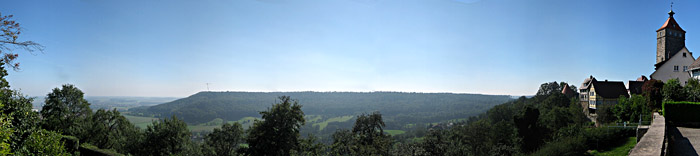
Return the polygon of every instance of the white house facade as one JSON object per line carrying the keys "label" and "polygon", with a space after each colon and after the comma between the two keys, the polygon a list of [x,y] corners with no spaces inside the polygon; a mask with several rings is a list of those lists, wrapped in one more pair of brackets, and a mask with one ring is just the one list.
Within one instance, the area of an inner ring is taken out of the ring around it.
{"label": "white house facade", "polygon": [[679,51],[676,55],[671,56],[671,58],[657,65],[658,65],[656,71],[649,76],[653,79],[660,80],[666,82],[671,79],[678,79],[681,85],[685,85],[690,77],[691,77],[689,73],[691,68],[691,64],[694,64],[695,59],[689,51],[685,47]]}

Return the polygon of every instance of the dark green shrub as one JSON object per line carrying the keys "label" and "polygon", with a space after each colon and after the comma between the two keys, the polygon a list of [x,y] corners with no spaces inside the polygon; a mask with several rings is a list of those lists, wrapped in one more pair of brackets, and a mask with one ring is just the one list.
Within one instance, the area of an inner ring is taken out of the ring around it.
{"label": "dark green shrub", "polygon": [[74,153],[79,150],[78,149],[80,144],[78,137],[64,135],[61,139],[65,144],[64,145],[66,149],[66,151],[70,153]]}
{"label": "dark green shrub", "polygon": [[620,140],[624,140],[629,137],[635,136],[636,132],[635,129],[627,128],[617,128],[603,127],[601,128],[595,128],[587,129],[585,135],[587,142],[588,146],[592,149],[605,149],[612,146]]}
{"label": "dark green shrub", "polygon": [[663,113],[667,121],[678,122],[700,122],[700,108],[700,102],[696,102],[680,101],[677,102],[673,101],[667,101],[662,104]]}
{"label": "dark green shrub", "polygon": [[540,149],[531,155],[535,156],[572,156],[583,155],[587,151],[588,147],[586,144],[586,139],[581,136],[574,136],[572,137],[565,137],[555,141],[549,142],[540,148]]}

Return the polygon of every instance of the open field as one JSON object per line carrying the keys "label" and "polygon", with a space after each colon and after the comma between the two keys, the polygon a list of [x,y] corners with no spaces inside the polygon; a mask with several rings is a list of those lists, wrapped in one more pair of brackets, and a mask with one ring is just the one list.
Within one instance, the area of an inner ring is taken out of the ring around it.
{"label": "open field", "polygon": [[389,133],[388,134],[393,136],[405,133],[405,131],[401,130],[384,130],[385,133]]}
{"label": "open field", "polygon": [[353,116],[342,116],[340,117],[336,117],[328,119],[326,121],[318,123],[314,123],[313,126],[319,125],[319,130],[323,130],[328,124],[328,123],[333,122],[344,122],[348,121],[353,118],[355,117]]}
{"label": "open field", "polygon": [[322,119],[322,116],[320,115],[306,115],[305,117],[306,123],[314,123]]}
{"label": "open field", "polygon": [[158,118],[150,117],[133,116],[129,115],[123,115],[125,118],[138,127],[142,129],[146,129],[147,125],[151,124],[153,120],[158,120]]}
{"label": "open field", "polygon": [[[220,118],[217,118],[213,120],[208,122],[196,125],[188,125],[188,129],[193,132],[204,132],[209,131],[209,132],[216,128],[220,128],[223,124],[224,120]],[[232,124],[237,122],[241,124],[244,129],[247,129],[251,127],[256,119],[260,120],[260,118],[250,117],[245,117],[235,121],[225,121],[228,123]]]}

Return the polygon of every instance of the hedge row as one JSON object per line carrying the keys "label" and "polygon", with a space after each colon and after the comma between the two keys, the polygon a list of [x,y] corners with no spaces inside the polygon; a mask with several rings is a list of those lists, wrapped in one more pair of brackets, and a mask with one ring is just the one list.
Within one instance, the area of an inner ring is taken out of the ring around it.
{"label": "hedge row", "polygon": [[700,122],[700,102],[694,102],[682,101],[676,102],[674,101],[662,102],[663,115],[667,121],[680,122]]}

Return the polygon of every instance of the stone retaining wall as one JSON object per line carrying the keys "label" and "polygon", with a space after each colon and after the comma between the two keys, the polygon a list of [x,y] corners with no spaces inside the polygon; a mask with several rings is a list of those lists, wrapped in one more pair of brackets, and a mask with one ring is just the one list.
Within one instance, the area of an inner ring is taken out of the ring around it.
{"label": "stone retaining wall", "polygon": [[654,113],[652,122],[647,132],[643,136],[633,149],[630,151],[629,155],[640,156],[661,156],[665,155],[666,148],[665,145],[666,125],[665,118],[657,113]]}

